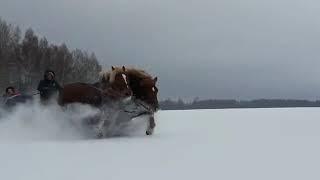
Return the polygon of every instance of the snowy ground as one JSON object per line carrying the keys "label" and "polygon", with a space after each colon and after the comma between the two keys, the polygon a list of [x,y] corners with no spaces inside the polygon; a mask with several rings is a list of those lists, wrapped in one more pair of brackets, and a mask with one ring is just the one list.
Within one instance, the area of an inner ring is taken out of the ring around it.
{"label": "snowy ground", "polygon": [[[106,179],[111,180],[146,179],[159,180],[172,179],[176,180],[215,179],[272,180],[276,179],[283,180],[320,179],[319,169],[320,163],[320,108],[292,108],[290,109],[240,109],[218,110],[168,111],[161,111],[156,115],[157,127],[154,136],[144,136],[144,130],[138,131],[134,136],[99,140],[86,140],[79,136],[75,132],[58,135],[61,131],[58,125],[49,124],[53,130],[48,127],[42,128],[50,122],[43,119],[49,112],[34,112],[32,127],[28,126],[28,122],[21,123],[32,117],[21,120],[21,114],[26,118],[31,112],[21,112],[11,118],[10,122],[0,123],[0,179],[25,180],[96,180]],[[48,118],[52,120],[62,118],[54,111]]]}

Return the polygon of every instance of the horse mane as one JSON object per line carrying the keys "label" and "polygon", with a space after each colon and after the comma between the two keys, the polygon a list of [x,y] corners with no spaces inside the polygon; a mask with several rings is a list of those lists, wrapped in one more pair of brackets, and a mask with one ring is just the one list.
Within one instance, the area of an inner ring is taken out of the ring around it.
{"label": "horse mane", "polygon": [[99,81],[101,81],[104,77],[104,79],[109,80],[110,74],[111,73],[107,70],[103,70],[99,72]]}
{"label": "horse mane", "polygon": [[152,76],[148,73],[145,71],[141,69],[133,68],[126,68],[126,73],[139,78],[144,79],[152,79]]}
{"label": "horse mane", "polygon": [[113,70],[102,70],[99,74],[100,80],[104,79],[103,78],[111,83],[114,82],[115,78],[117,74],[123,71],[123,69],[119,67],[115,67],[115,69]]}

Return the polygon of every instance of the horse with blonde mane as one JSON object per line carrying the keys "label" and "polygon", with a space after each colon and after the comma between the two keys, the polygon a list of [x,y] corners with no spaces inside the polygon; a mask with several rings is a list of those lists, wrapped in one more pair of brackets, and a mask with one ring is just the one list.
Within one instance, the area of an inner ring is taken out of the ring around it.
{"label": "horse with blonde mane", "polygon": [[113,101],[118,101],[129,97],[132,95],[132,91],[129,86],[128,81],[129,81],[125,74],[125,69],[115,69],[113,66],[111,72],[107,72],[113,77],[111,82],[108,77],[102,76],[100,80],[94,84],[82,83],[78,82],[64,85],[63,90],[59,94],[59,104],[61,105],[73,103],[81,103],[88,104],[96,106],[100,106],[103,103]]}

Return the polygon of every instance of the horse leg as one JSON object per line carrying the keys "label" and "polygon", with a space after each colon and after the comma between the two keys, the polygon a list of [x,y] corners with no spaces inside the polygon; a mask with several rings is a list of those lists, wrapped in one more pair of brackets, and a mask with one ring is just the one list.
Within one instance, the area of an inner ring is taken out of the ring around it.
{"label": "horse leg", "polygon": [[99,138],[103,138],[104,137],[103,128],[104,124],[105,126],[105,120],[104,119],[100,119],[97,125],[96,126],[96,130],[97,132],[96,137]]}
{"label": "horse leg", "polygon": [[111,110],[103,112],[102,117],[96,128],[98,132],[98,133],[97,137],[99,138],[108,137],[113,135],[113,131],[112,131],[115,126],[116,122],[116,119],[119,113],[119,112]]}
{"label": "horse leg", "polygon": [[105,124],[105,119],[101,117],[103,117],[103,112],[100,111],[99,114],[96,115],[92,117],[90,117],[84,120],[85,125],[90,127],[92,128],[94,133],[95,133],[96,138],[100,138],[99,139],[104,137],[103,128],[103,127]]}
{"label": "horse leg", "polygon": [[154,131],[155,126],[156,126],[155,122],[154,115],[150,115],[149,117],[149,121],[147,122],[149,122],[148,127],[146,133],[146,135],[152,135]]}

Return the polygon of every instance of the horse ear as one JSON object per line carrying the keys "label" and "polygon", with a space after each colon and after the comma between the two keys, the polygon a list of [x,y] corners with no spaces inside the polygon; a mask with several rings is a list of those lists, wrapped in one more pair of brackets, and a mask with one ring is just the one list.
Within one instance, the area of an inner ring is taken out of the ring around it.
{"label": "horse ear", "polygon": [[115,67],[114,66],[111,67],[112,69],[113,72],[115,69]]}
{"label": "horse ear", "polygon": [[155,84],[157,82],[158,78],[159,77],[155,77],[154,80]]}
{"label": "horse ear", "polygon": [[126,70],[125,66],[122,66],[122,70],[125,71],[126,71]]}

